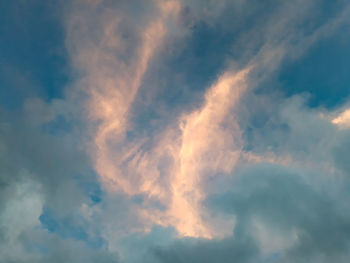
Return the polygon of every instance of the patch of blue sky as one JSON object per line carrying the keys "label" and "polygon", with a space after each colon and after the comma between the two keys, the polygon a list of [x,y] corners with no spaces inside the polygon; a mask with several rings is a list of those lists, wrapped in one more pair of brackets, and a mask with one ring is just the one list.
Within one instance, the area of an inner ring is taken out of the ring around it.
{"label": "patch of blue sky", "polygon": [[322,106],[329,108],[333,108],[349,99],[350,89],[350,53],[347,51],[350,44],[350,34],[343,28],[342,28],[329,38],[321,40],[312,47],[306,55],[293,62],[284,64],[279,75],[279,81],[284,92],[288,97],[300,93],[305,93],[310,95],[309,106],[313,107]]}
{"label": "patch of blue sky", "polygon": [[[174,57],[171,57],[168,62],[173,71],[176,72],[182,76],[187,86],[194,90],[205,90],[211,82],[215,80],[225,67],[225,63],[228,56],[230,56],[230,47],[234,41],[234,37],[232,33],[225,32],[220,26],[212,26],[203,21],[200,21],[191,28],[192,34],[186,39],[187,43],[181,53]],[[167,98],[170,99],[170,103],[176,103],[171,98]],[[175,88],[173,92],[177,92]]]}
{"label": "patch of blue sky", "polygon": [[[257,93],[278,90],[288,97],[298,94],[307,94],[309,97],[308,106],[313,107],[320,107],[333,108],[343,103],[349,98],[350,90],[350,53],[347,51],[350,44],[349,22],[345,22],[342,26],[338,27],[334,31],[326,32],[327,36],[319,39],[301,56],[291,60],[287,59],[282,63],[276,74],[276,78],[260,85],[260,88],[256,91]],[[301,24],[299,30],[306,35],[311,34],[318,27],[336,18],[346,1],[341,0],[335,1],[321,1],[310,15],[309,19],[305,23]]]}
{"label": "patch of blue sky", "polygon": [[90,169],[90,173],[82,175],[76,176],[74,177],[78,185],[82,190],[84,193],[90,200],[92,202],[91,205],[95,205],[101,202],[103,198],[103,192],[99,180],[98,182],[98,177],[94,171]]}
{"label": "patch of blue sky", "polygon": [[[81,217],[81,220],[74,220],[73,217],[66,217],[62,218],[58,217],[52,209],[45,207],[42,213],[39,218],[41,224],[43,228],[48,230],[49,232],[54,233],[64,239],[72,239],[81,241],[85,242],[88,246],[92,248],[97,249],[101,248],[105,243],[104,239],[99,236],[90,236],[87,232],[82,225],[84,220]],[[82,224],[77,224],[78,221]]]}
{"label": "patch of blue sky", "polygon": [[64,135],[72,131],[72,123],[67,120],[63,115],[57,115],[55,119],[49,122],[45,123],[41,126],[42,131],[45,133],[47,133],[53,135]]}
{"label": "patch of blue sky", "polygon": [[15,108],[20,107],[26,98],[32,96],[38,96],[47,101],[63,96],[63,88],[68,83],[69,67],[66,52],[64,30],[61,24],[60,1],[47,0],[49,1],[1,1],[0,4],[0,71],[0,105],[7,108]]}

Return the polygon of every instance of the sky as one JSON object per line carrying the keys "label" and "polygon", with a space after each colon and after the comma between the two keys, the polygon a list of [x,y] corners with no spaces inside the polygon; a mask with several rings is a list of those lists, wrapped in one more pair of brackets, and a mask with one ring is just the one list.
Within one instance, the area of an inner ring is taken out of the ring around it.
{"label": "sky", "polygon": [[145,1],[107,0],[1,0],[0,5],[0,263],[277,263],[346,263],[350,256],[350,4],[347,0],[296,0],[284,1],[264,0],[149,0]]}

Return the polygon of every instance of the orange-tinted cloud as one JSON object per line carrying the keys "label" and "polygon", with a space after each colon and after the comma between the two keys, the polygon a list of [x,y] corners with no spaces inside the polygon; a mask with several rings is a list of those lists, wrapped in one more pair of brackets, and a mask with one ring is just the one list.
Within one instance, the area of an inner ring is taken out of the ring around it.
{"label": "orange-tinted cloud", "polygon": [[[111,192],[119,192],[131,196],[140,194],[147,197],[138,214],[145,220],[145,230],[155,223],[175,227],[182,236],[211,237],[217,234],[202,218],[200,203],[206,196],[201,187],[209,177],[219,173],[231,173],[241,154],[240,130],[233,111],[241,95],[247,87],[247,78],[250,68],[236,72],[231,70],[224,72],[205,94],[205,99],[202,106],[192,112],[182,115],[177,122],[156,136],[159,141],[146,151],[143,147],[148,138],[139,138],[131,141],[125,136],[130,126],[129,113],[151,60],[161,46],[168,32],[167,24],[176,20],[181,7],[178,1],[157,1],[158,15],[153,18],[138,32],[140,40],[129,60],[123,60],[121,54],[127,50],[125,40],[118,34],[124,18],[111,14],[110,10],[103,11],[98,22],[101,29],[97,39],[85,39],[75,57],[76,62],[85,74],[80,83],[87,91],[89,96],[87,103],[88,116],[93,138],[90,149],[94,166],[106,189]],[[166,209],[160,210],[146,204],[150,199],[159,201]],[[79,18],[75,17],[72,24],[84,27],[83,19],[89,19],[87,13]],[[94,2],[93,8],[99,5]]]}
{"label": "orange-tinted cloud", "polygon": [[172,198],[169,212],[174,220],[174,224],[182,234],[190,236],[200,236],[209,237],[216,233],[211,233],[210,229],[201,222],[200,209],[200,201],[206,196],[201,190],[201,181],[211,175],[219,173],[227,173],[231,172],[240,155],[241,147],[239,127],[232,116],[232,110],[237,103],[242,93],[247,88],[246,78],[250,69],[248,68],[237,73],[228,71],[224,73],[212,87],[206,93],[204,105],[199,109],[182,117],[180,121],[180,127],[181,131],[179,143],[179,149],[173,157],[175,161],[173,173],[171,176],[171,182]]}
{"label": "orange-tinted cloud", "polygon": [[333,119],[332,118],[332,123],[340,127],[341,128],[350,128],[350,109],[346,109],[346,110]]}

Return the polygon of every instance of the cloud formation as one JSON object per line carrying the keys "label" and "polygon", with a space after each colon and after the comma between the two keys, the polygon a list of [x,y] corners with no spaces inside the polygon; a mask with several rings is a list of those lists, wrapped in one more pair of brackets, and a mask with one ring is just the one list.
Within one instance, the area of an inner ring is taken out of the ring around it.
{"label": "cloud formation", "polygon": [[[303,83],[306,89],[302,93],[289,92],[280,77],[294,63],[304,63],[315,49],[329,40],[350,43],[350,36],[345,29],[349,26],[349,5],[342,1],[294,1],[283,3],[252,1],[199,1],[164,0],[143,1],[76,0],[69,3],[60,2],[60,25],[66,34],[62,42],[70,62],[69,77],[61,97],[40,97],[37,92],[28,92],[14,109],[11,102],[0,103],[0,262],[160,262],[348,262],[350,237],[349,210],[350,140],[348,98],[343,98],[331,108],[324,105],[310,106],[309,99],[319,94],[308,94],[310,83]],[[17,90],[34,89],[24,76],[23,81],[15,82]],[[19,68],[12,72],[26,76]],[[13,94],[5,88],[6,99]],[[336,74],[328,67],[326,74]]]}

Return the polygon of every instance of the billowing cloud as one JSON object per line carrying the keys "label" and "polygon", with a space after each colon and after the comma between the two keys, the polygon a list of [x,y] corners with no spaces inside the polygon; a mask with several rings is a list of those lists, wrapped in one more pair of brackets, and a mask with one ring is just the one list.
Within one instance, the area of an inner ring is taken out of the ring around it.
{"label": "billowing cloud", "polygon": [[242,262],[325,262],[333,261],[346,262],[349,255],[349,216],[347,205],[334,197],[332,193],[324,194],[324,189],[318,185],[314,186],[306,181],[303,175],[295,170],[274,165],[265,165],[253,167],[245,171],[229,192],[211,197],[207,204],[222,213],[235,215],[237,222],[231,238],[221,240],[203,241],[190,240],[178,241],[171,246],[163,248],[159,247],[154,250],[155,257],[161,262],[230,262],[234,260]]}

